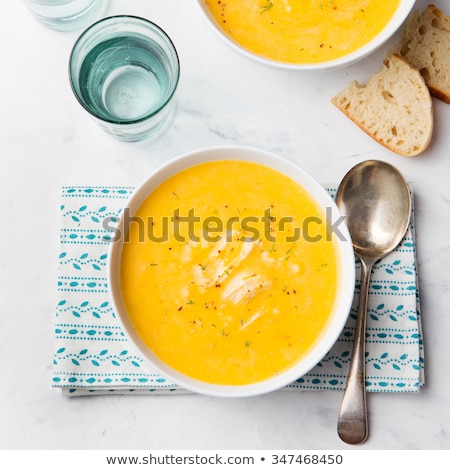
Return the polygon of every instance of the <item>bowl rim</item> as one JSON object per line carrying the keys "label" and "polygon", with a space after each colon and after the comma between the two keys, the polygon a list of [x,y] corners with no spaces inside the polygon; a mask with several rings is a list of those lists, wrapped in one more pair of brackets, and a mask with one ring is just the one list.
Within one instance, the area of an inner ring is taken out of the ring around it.
{"label": "bowl rim", "polygon": [[[349,231],[345,223],[339,229],[343,235],[343,240],[337,239],[336,244],[340,257],[340,273],[341,278],[338,298],[335,302],[334,314],[320,338],[309,351],[306,357],[276,377],[248,385],[224,385],[207,383],[187,376],[173,369],[157,357],[144,343],[135,331],[127,314],[120,292],[120,264],[123,242],[112,240],[109,247],[107,269],[108,291],[112,307],[126,338],[130,341],[130,345],[148,365],[160,373],[162,377],[189,391],[209,396],[224,397],[243,397],[260,395],[277,390],[294,382],[308,372],[320,362],[337,340],[347,320],[353,302],[355,281],[355,259]],[[333,224],[341,217],[340,211],[332,198],[323,186],[298,165],[276,154],[267,151],[245,146],[218,146],[198,149],[178,156],[151,172],[135,189],[123,207],[128,209],[131,218],[147,196],[161,183],[175,173],[198,164],[211,161],[230,160],[248,161],[265,165],[290,177],[305,188],[322,208],[330,207]],[[123,234],[123,210],[117,227],[118,233]]]}
{"label": "bowl rim", "polygon": [[232,49],[248,59],[267,67],[292,71],[318,71],[333,70],[350,65],[370,55],[392,37],[392,36],[402,25],[414,7],[416,0],[400,0],[398,7],[391,19],[381,31],[373,39],[363,46],[355,51],[338,58],[323,62],[299,64],[280,61],[268,58],[255,53],[250,50],[245,48],[232,38],[219,26],[206,5],[205,0],[195,0],[203,17],[217,36],[221,39]]}

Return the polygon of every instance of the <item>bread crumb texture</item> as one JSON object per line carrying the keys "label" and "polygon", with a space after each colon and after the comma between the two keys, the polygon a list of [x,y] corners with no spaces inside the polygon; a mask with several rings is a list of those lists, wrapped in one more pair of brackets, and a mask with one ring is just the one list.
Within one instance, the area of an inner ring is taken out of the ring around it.
{"label": "bread crumb texture", "polygon": [[432,4],[424,10],[412,12],[406,23],[400,42],[393,51],[403,57],[412,65],[419,69],[432,95],[450,104],[450,16],[446,16],[439,8]]}
{"label": "bread crumb texture", "polygon": [[365,86],[355,81],[351,82],[345,89],[332,98],[332,103],[364,131],[379,143],[394,152],[404,156],[415,156],[423,152],[428,146],[431,139],[433,127],[433,112],[430,92],[423,78],[418,70],[397,54],[392,54],[386,58],[380,71],[371,77]]}

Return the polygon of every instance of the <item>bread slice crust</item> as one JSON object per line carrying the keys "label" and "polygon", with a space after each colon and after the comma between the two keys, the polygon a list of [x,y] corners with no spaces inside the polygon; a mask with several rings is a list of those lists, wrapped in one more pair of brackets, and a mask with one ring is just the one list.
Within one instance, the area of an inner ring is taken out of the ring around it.
{"label": "bread slice crust", "polygon": [[353,81],[343,90],[332,98],[332,103],[365,132],[383,146],[396,153],[405,156],[416,156],[423,152],[429,145],[433,130],[433,107],[430,92],[423,78],[418,70],[397,54],[390,54],[384,61],[382,68],[368,80],[367,85],[361,85],[358,81]]}

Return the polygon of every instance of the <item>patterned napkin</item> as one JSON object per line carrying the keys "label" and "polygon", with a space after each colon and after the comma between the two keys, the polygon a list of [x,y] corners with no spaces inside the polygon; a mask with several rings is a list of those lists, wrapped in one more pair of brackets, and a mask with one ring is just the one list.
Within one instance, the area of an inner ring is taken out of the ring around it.
{"label": "patterned napkin", "polygon": [[[110,221],[117,217],[133,191],[132,187],[100,187],[72,186],[62,188],[58,294],[59,301],[56,310],[54,337],[55,344],[53,385],[60,388],[66,396],[115,393],[126,394],[187,393],[187,391],[165,379],[152,369],[136,354],[123,333],[109,301],[106,271],[109,244],[106,240],[111,233],[104,226],[105,219]],[[369,294],[366,346],[366,386],[368,392],[417,392],[424,383],[424,368],[418,281],[416,265],[413,212],[410,226],[400,247],[374,266]],[[337,342],[324,359],[310,372],[285,388],[285,390],[344,390],[354,339],[360,272],[360,263],[356,261],[356,280],[355,300],[348,320]],[[330,187],[328,191],[334,197],[335,188]]]}

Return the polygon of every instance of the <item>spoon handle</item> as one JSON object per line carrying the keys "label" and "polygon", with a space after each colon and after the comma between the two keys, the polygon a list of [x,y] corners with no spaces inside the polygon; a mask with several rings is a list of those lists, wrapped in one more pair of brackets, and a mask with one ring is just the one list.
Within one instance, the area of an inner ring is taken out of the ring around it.
{"label": "spoon handle", "polygon": [[367,439],[368,433],[368,426],[366,400],[365,379],[365,340],[367,305],[368,291],[371,271],[374,261],[361,259],[361,264],[362,268],[360,294],[357,318],[355,342],[345,391],[343,397],[338,420],[338,435],[345,442],[349,444],[357,444],[362,443]]}

